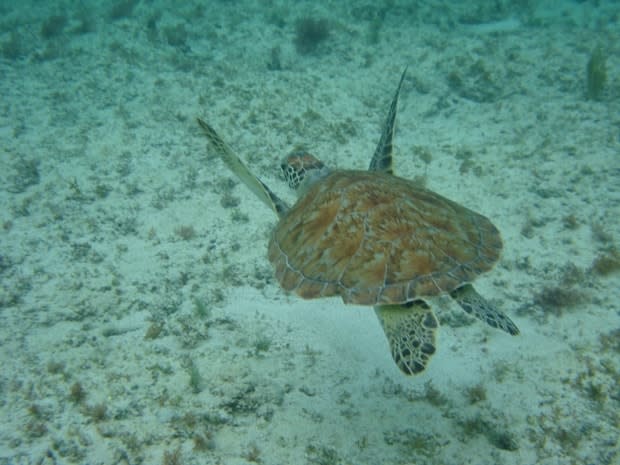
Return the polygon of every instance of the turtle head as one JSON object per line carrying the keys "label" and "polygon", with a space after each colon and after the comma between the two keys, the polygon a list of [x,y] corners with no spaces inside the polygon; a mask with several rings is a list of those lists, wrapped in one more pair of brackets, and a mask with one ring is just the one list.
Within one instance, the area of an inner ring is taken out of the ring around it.
{"label": "turtle head", "polygon": [[295,151],[285,157],[280,166],[283,174],[289,186],[299,192],[305,192],[308,188],[319,180],[325,177],[331,171],[323,163],[311,154],[303,150]]}

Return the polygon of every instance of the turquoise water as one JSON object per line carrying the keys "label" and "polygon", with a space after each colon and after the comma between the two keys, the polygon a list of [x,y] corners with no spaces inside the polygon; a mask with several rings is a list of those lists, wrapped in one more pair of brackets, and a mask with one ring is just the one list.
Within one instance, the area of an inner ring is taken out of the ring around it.
{"label": "turquoise water", "polygon": [[[610,464],[619,463],[620,217],[620,4],[616,1],[496,2],[421,2],[147,1],[0,3],[0,200],[0,464],[182,463],[187,464]],[[229,172],[200,130],[195,118],[205,118],[259,178],[289,204],[296,199],[279,175],[279,161],[291,151],[306,149],[333,167],[367,169],[401,73],[406,66],[394,141],[394,172],[488,217],[501,232],[504,248],[496,267],[476,280],[476,289],[520,327],[515,338],[470,318],[446,296],[429,300],[440,324],[436,351],[424,373],[408,378],[397,369],[373,310],[336,299],[304,300],[280,289],[267,255],[267,243],[278,218]]]}

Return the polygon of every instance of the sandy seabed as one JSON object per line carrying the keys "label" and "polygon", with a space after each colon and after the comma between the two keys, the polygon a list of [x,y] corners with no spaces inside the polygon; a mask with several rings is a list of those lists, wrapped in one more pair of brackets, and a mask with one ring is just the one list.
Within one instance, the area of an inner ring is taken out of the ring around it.
{"label": "sandy seabed", "polygon": [[[85,2],[71,9],[64,2],[3,7],[0,34],[0,203],[0,464],[510,464],[616,464],[620,462],[620,273],[620,6],[614,1],[586,2],[490,2],[314,2],[242,2],[155,1]],[[277,219],[227,169],[207,145],[194,118],[204,117],[267,184],[290,203],[295,199],[278,175],[279,159],[294,148],[305,147],[332,166],[365,169],[372,154],[401,71],[407,65],[397,124],[395,171],[491,218],[501,231],[505,246],[499,265],[476,281],[477,288],[517,322],[522,334],[513,338],[471,319],[446,298],[434,305],[441,324],[438,350],[424,374],[408,379],[397,370],[373,310],[332,299],[305,301],[280,291],[266,256],[268,237]],[[587,63],[599,49],[606,80],[599,90],[588,90]],[[304,20],[326,28],[327,38],[316,43],[299,29]]]}

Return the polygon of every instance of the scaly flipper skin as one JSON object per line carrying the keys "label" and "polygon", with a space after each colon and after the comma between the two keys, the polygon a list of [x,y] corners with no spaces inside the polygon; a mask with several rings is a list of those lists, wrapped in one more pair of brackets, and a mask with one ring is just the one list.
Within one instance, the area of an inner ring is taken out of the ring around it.
{"label": "scaly flipper skin", "polygon": [[281,217],[290,207],[268,188],[259,178],[255,176],[232,150],[228,146],[220,137],[213,128],[204,121],[198,118],[198,123],[204,131],[209,141],[216,152],[232,172],[236,174],[243,183],[264,203]]}
{"label": "scaly flipper skin", "polygon": [[494,328],[500,329],[512,335],[518,335],[520,331],[508,316],[496,308],[476,291],[471,284],[465,284],[451,292],[450,295],[462,308],[466,312],[485,322],[490,326]]}
{"label": "scaly flipper skin", "polygon": [[426,367],[431,357],[436,352],[436,333],[438,326],[437,319],[428,305],[424,301],[418,300],[406,304],[394,305],[376,306],[375,310],[388,341],[393,359],[401,371],[407,375],[413,375],[421,373]]}
{"label": "scaly flipper skin", "polygon": [[389,110],[379,142],[372,157],[369,167],[369,171],[381,171],[389,174],[393,174],[392,165],[392,160],[393,140],[395,129],[395,123],[401,87],[404,80],[407,69],[406,67],[403,72]]}

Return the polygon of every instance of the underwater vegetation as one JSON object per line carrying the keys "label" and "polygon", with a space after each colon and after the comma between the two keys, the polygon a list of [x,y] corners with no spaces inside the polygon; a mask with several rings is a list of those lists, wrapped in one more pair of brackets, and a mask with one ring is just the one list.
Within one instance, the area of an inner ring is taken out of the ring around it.
{"label": "underwater vegetation", "polygon": [[310,17],[305,17],[297,21],[294,42],[297,51],[301,54],[309,54],[317,51],[319,45],[325,41],[330,36],[330,29],[328,21],[325,18],[317,19]]}
{"label": "underwater vegetation", "polygon": [[492,102],[501,97],[505,91],[504,86],[500,77],[500,69],[481,59],[475,59],[466,55],[462,55],[455,58],[454,68],[448,72],[446,79],[447,83],[451,90],[461,97],[478,103]]}
{"label": "underwater vegetation", "polygon": [[108,18],[113,21],[121,19],[126,18],[132,15],[134,9],[138,4],[140,0],[119,0],[113,4],[108,12]]}
{"label": "underwater vegetation", "polygon": [[281,50],[279,46],[275,46],[271,48],[268,62],[267,63],[267,69],[273,71],[277,71],[282,69],[281,58]]}
{"label": "underwater vegetation", "polygon": [[61,34],[65,28],[68,23],[68,18],[64,15],[53,15],[49,17],[42,23],[40,31],[41,36],[45,39],[49,39],[57,36]]}
{"label": "underwater vegetation", "polygon": [[592,264],[592,271],[597,274],[602,276],[606,276],[616,272],[620,271],[620,251],[613,246],[608,249],[601,252],[599,254],[594,260]]}
{"label": "underwater vegetation", "polygon": [[198,368],[194,362],[191,359],[189,362],[189,385],[193,394],[198,394],[203,390],[204,380]]}
{"label": "underwater vegetation", "polygon": [[11,60],[15,60],[19,58],[24,55],[26,50],[21,36],[15,31],[10,32],[9,39],[1,44],[0,49],[1,55],[6,59]]}
{"label": "underwater vegetation", "polygon": [[607,80],[606,65],[606,57],[599,45],[592,53],[586,67],[586,97],[591,100],[599,100],[601,97]]}
{"label": "underwater vegetation", "polygon": [[174,26],[167,27],[163,29],[163,34],[168,44],[172,46],[177,48],[184,49],[188,47],[187,43],[189,36],[188,32],[183,24],[179,23]]}
{"label": "underwater vegetation", "polygon": [[83,386],[80,382],[75,382],[70,389],[69,399],[74,403],[78,404],[84,401],[87,395],[86,391]]}
{"label": "underwater vegetation", "polygon": [[174,229],[174,234],[180,239],[184,241],[188,241],[196,237],[197,234],[193,226],[189,225],[181,225]]}
{"label": "underwater vegetation", "polygon": [[11,168],[12,173],[8,186],[5,188],[12,193],[22,193],[32,186],[39,184],[41,177],[39,168],[40,162],[39,160],[33,158],[19,157],[13,162]]}

